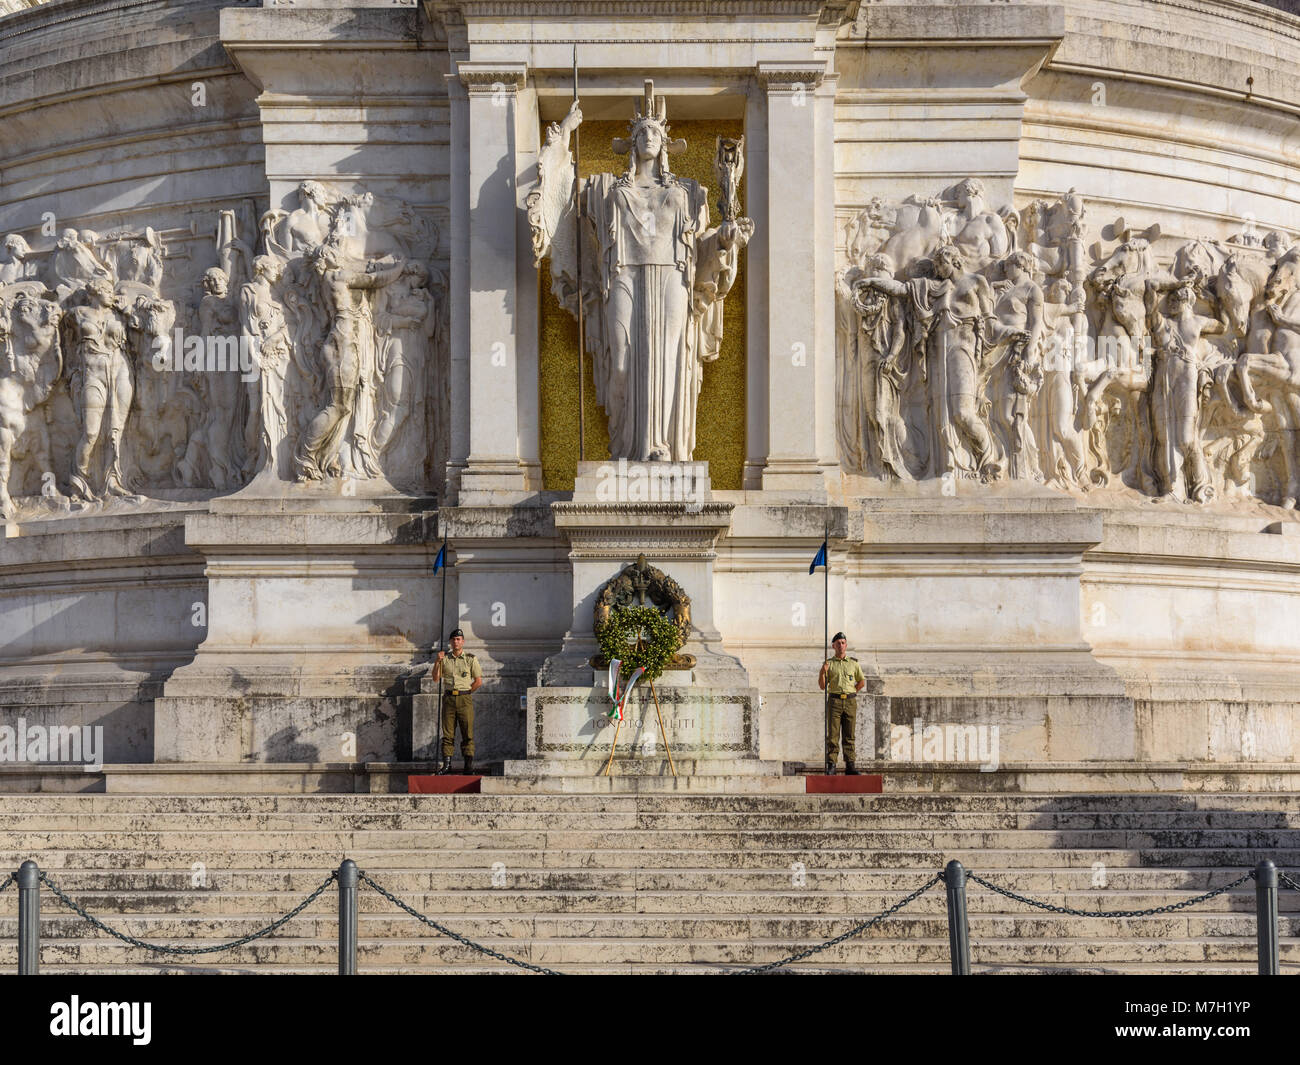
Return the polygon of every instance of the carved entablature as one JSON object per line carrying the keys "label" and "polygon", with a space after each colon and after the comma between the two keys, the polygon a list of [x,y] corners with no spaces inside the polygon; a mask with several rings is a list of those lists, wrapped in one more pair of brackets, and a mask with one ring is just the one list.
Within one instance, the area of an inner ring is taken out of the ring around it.
{"label": "carved entablature", "polygon": [[966,179],[930,197],[872,201],[849,220],[845,232],[848,265],[837,274],[837,434],[841,464],[849,472],[903,483],[929,479],[1038,482],[1075,493],[1106,488],[1131,497],[1296,507],[1300,483],[1300,250],[1281,232],[1256,233],[1252,223],[1227,240],[1197,239],[1161,244],[1160,226],[1089,218],[1084,198],[1071,189],[1053,201],[1034,201],[1020,211],[988,204],[979,179]]}

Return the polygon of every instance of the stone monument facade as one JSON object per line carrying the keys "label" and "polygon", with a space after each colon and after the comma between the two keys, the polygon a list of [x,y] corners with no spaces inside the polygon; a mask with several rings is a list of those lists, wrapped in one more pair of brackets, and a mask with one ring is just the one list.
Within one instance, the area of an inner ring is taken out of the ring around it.
{"label": "stone monument facade", "polygon": [[[859,756],[920,772],[916,729],[998,729],[1001,762],[1042,781],[1093,769],[1142,783],[1156,767],[1294,766],[1300,666],[1300,148],[1294,136],[1300,17],[1251,0],[968,0],[663,0],[561,0],[141,1],[129,9],[54,0],[0,7],[0,608],[0,713],[43,725],[101,726],[109,765],[220,766],[234,780],[274,765],[382,767],[428,756],[436,702],[426,666],[441,636],[458,624],[485,670],[478,706],[479,758],[528,774],[583,773],[603,710],[593,622],[603,589],[641,555],[691,601],[681,663],[661,685],[696,771],[771,773],[822,760],[822,633],[843,629],[869,678],[859,715]],[[568,365],[592,384],[580,417],[540,354],[551,311],[582,320]],[[699,456],[700,427],[743,411],[743,466],[733,481]],[[612,125],[615,170],[583,153],[606,125]],[[658,774],[660,756],[637,741],[622,769]],[[558,488],[552,453],[572,446],[576,478]],[[603,443],[576,460],[583,416]],[[807,568],[827,539],[829,582]]]}

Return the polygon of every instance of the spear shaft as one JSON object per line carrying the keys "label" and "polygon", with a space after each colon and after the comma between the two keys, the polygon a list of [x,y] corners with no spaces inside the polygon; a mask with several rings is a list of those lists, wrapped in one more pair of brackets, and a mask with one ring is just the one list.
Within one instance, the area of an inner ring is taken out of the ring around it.
{"label": "spear shaft", "polygon": [[[580,160],[580,128],[574,128],[574,186],[576,238],[576,271],[578,339],[579,413],[579,435],[578,462],[585,460],[585,391],[584,356],[585,340],[582,274],[583,210],[579,172]],[[576,106],[578,99],[577,45],[573,49],[573,99]]]}

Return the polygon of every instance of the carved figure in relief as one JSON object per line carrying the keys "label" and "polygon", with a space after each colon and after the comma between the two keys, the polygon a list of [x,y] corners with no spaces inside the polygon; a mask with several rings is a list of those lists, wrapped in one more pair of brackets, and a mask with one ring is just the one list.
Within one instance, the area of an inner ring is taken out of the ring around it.
{"label": "carved figure in relief", "polygon": [[847,391],[856,388],[861,397],[858,423],[867,429],[862,449],[864,467],[894,480],[909,481],[913,479],[904,458],[906,427],[900,411],[900,393],[910,372],[911,351],[907,344],[907,329],[900,300],[864,283],[867,278],[892,278],[895,266],[886,254],[879,253],[867,259],[863,272],[852,284],[852,305],[858,317],[856,380],[847,375],[841,386]]}
{"label": "carved figure in relief", "polygon": [[[106,450],[102,494],[129,496],[121,480],[121,440],[133,396],[132,374],[127,351],[127,328],[116,302],[112,283],[99,277],[85,285],[87,304],[73,308],[64,318],[69,338],[68,367],[71,393],[80,428],[69,485],[71,494],[86,501],[97,499],[100,493],[92,487],[91,461],[96,448],[102,437]],[[105,416],[109,421],[104,435]]]}
{"label": "carved figure in relief", "polygon": [[[1040,448],[1040,468],[1046,480],[1061,487],[1087,489],[1091,484],[1087,471],[1087,447],[1084,433],[1089,413],[1093,410],[1097,397],[1114,375],[1103,359],[1090,359],[1084,297],[1081,289],[1073,289],[1069,280],[1063,277],[1053,280],[1044,296],[1044,331],[1047,337],[1044,347],[1043,382],[1036,401],[1036,435]],[[1084,332],[1078,332],[1082,320]]]}
{"label": "carved figure in relief", "polygon": [[108,261],[115,263],[115,273],[118,280],[140,283],[156,294],[159,290],[163,274],[163,250],[160,236],[151,228],[147,226],[142,234],[126,230],[116,231],[106,235],[105,242],[112,253]]}
{"label": "carved figure in relief", "polygon": [[114,273],[94,250],[95,235],[88,230],[80,234],[74,229],[69,228],[64,230],[55,247],[50,270],[54,288],[61,303],[65,303],[74,292],[91,281],[99,279],[113,281]]}
{"label": "carved figure in relief", "polygon": [[256,353],[259,371],[255,380],[249,384],[248,415],[245,425],[244,445],[251,474],[278,480],[283,479],[285,460],[281,453],[288,426],[285,404],[285,377],[291,356],[291,343],[283,312],[273,289],[283,276],[280,261],[268,255],[259,255],[254,259],[252,280],[240,288],[238,305],[241,333]]}
{"label": "carved figure in relief", "polygon": [[954,188],[955,218],[952,224],[953,243],[961,250],[968,261],[982,263],[1006,255],[1010,247],[1010,240],[1005,222],[999,214],[988,209],[985,203],[985,186],[978,178],[967,178]]}
{"label": "carved figure in relief", "polygon": [[0,287],[20,282],[32,276],[31,264],[27,261],[32,251],[26,240],[18,233],[6,235],[1,246],[4,253],[4,261],[0,261]]}
{"label": "carved figure in relief", "polygon": [[1113,369],[1112,386],[1125,401],[1123,418],[1129,443],[1125,464],[1119,475],[1121,482],[1142,491],[1153,491],[1151,411],[1150,407],[1151,361],[1146,321],[1146,282],[1158,273],[1150,243],[1158,233],[1158,226],[1139,234],[1125,226],[1122,219],[1102,231],[1105,237],[1122,241],[1119,246],[1096,267],[1087,280],[1097,299],[1100,322],[1096,335],[1099,353]]}
{"label": "carved figure in relief", "polygon": [[418,262],[408,261],[397,279],[380,290],[377,303],[376,320],[383,340],[377,365],[378,393],[378,416],[370,439],[376,453],[382,454],[396,434],[416,411],[425,398],[419,390],[423,379],[429,344],[437,327],[437,302],[428,286],[430,272]]}
{"label": "carved figure in relief", "polygon": [[[12,462],[20,440],[25,439],[40,471],[52,471],[46,403],[63,369],[59,330],[61,311],[57,303],[21,292],[11,305],[0,299],[0,320],[6,320],[3,339],[7,352],[8,369],[0,375],[0,518],[11,519],[16,511],[9,490]],[[53,485],[42,485],[46,497],[58,494]],[[11,314],[12,325],[6,321]]]}
{"label": "carved figure in relief", "polygon": [[[238,363],[221,368],[213,367],[196,378],[201,414],[179,468],[182,483],[191,486],[208,483],[221,491],[237,488],[242,480],[244,460],[242,427],[245,423],[246,390],[241,384]],[[237,350],[241,327],[238,309],[231,297],[228,274],[220,267],[211,267],[204,273],[202,283],[204,294],[197,309],[202,336],[219,338],[230,343],[227,350]]]}
{"label": "carved figure in relief", "polygon": [[[365,371],[374,366],[375,338],[371,305],[366,293],[387,284],[401,275],[402,262],[391,262],[381,268],[372,261],[363,272],[345,266],[338,249],[327,242],[313,252],[313,264],[321,280],[321,288],[331,325],[321,351],[327,390],[327,404],[310,422],[302,436],[294,457],[295,475],[299,481],[320,479],[325,473],[342,475],[338,454],[344,431],[356,407],[358,386]],[[368,461],[374,461],[362,439],[363,453]]]}
{"label": "carved figure in relief", "polygon": [[[724,217],[719,227],[710,227],[707,190],[696,182],[673,175],[668,160],[686,144],[669,136],[665,104],[647,80],[643,106],[637,108],[626,139],[615,140],[614,149],[629,159],[624,174],[597,174],[581,182],[582,237],[575,237],[573,160],[568,145],[583,116],[576,102],[561,123],[550,126],[539,160],[539,187],[527,200],[537,263],[550,254],[554,295],[576,316],[578,298],[583,299],[588,345],[593,351],[597,398],[609,416],[610,455],[618,459],[687,461],[694,452],[696,407],[702,375],[701,363],[716,355],[721,335],[721,301],[735,274],[735,256],[754,232],[750,219]],[[739,148],[719,144],[718,167],[735,169],[740,159]],[[579,276],[578,238],[583,241]]]}
{"label": "carved figure in relief", "polygon": [[276,209],[266,212],[260,220],[265,252],[286,261],[303,256],[324,242],[330,227],[330,213],[327,194],[323,185],[317,181],[307,180],[300,183],[297,191],[298,207],[291,212]]}
{"label": "carved figure in relief", "polygon": [[[1247,370],[1247,382],[1252,376],[1258,379],[1260,387],[1276,393],[1275,411],[1280,420],[1278,430],[1286,474],[1282,505],[1294,509],[1300,496],[1300,259],[1285,257],[1277,263],[1267,283],[1260,311],[1272,327],[1252,330],[1249,350],[1243,353],[1242,360]],[[1248,402],[1252,410],[1265,411],[1268,405],[1256,398],[1252,386],[1248,391]]]}
{"label": "carved figure in relief", "polygon": [[979,382],[987,347],[986,322],[993,314],[993,292],[986,277],[966,271],[962,255],[953,245],[940,248],[933,257],[934,278],[917,278],[904,282],[878,277],[864,279],[864,285],[908,300],[916,329],[915,341],[929,382],[932,439],[930,476],[954,472],[977,475],[987,480],[997,476],[1000,469],[990,433],[979,412]]}
{"label": "carved figure in relief", "polygon": [[1044,320],[1044,300],[1042,290],[1032,275],[1037,264],[1030,252],[1017,250],[1004,261],[1005,281],[995,285],[995,301],[990,332],[990,386],[993,397],[993,421],[999,432],[1003,451],[1008,457],[1008,476],[1018,479],[1041,479],[1038,461],[1038,449],[1030,422],[1030,404],[1042,384],[1043,372],[1040,350]]}
{"label": "carved figure in relief", "polygon": [[[188,446],[190,413],[198,414],[195,396],[185,384],[183,374],[155,368],[152,355],[171,342],[176,307],[170,302],[150,295],[138,295],[124,307],[129,343],[135,370],[135,410],[150,412],[135,423],[134,471],[140,475],[134,479],[161,486],[172,484]],[[128,295],[130,282],[119,282],[119,304]]]}
{"label": "carved figure in relief", "polygon": [[[1208,390],[1213,368],[1202,337],[1225,333],[1229,327],[1225,318],[1212,319],[1195,313],[1196,292],[1192,282],[1177,280],[1171,282],[1148,281],[1153,306],[1151,321],[1156,354],[1151,401],[1159,495],[1204,502],[1215,496],[1206,465],[1200,422],[1202,392]],[[1164,311],[1159,310],[1158,293],[1167,292]]]}

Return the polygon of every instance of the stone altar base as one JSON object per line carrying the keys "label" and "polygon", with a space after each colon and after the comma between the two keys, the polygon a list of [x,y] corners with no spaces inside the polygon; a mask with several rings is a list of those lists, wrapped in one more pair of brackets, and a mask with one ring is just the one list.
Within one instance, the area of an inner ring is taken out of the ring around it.
{"label": "stone altar base", "polygon": [[[527,699],[527,759],[505,762],[507,776],[577,778],[600,775],[614,750],[611,775],[671,776],[651,689],[639,685],[630,696],[621,726],[609,719],[608,693],[597,687],[561,687],[529,688]],[[781,775],[781,763],[759,761],[758,692],[752,688],[714,688],[685,685],[670,685],[654,688],[670,748],[679,775]]]}

